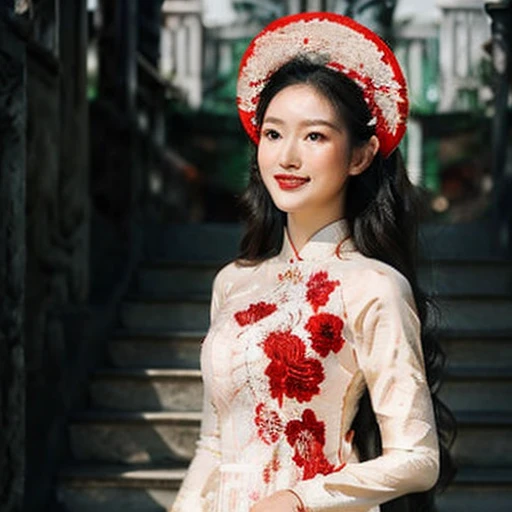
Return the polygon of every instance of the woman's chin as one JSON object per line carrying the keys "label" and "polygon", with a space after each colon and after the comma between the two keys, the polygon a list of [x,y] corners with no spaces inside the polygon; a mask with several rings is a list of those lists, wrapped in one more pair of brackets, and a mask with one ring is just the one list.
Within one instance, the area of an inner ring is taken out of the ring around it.
{"label": "woman's chin", "polygon": [[277,208],[277,209],[286,214],[300,214],[300,213],[305,210],[299,206],[295,205],[292,205],[284,203],[275,203],[277,202],[274,203]]}

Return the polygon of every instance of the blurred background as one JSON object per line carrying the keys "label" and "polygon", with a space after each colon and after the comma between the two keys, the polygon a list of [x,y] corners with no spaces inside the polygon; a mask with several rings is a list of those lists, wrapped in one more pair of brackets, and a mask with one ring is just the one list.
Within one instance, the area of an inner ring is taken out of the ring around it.
{"label": "blurred background", "polygon": [[[486,13],[481,0],[460,2],[427,0],[371,1],[326,0],[310,1],[232,1],[228,0],[190,1],[168,1],[161,3],[158,20],[161,25],[150,39],[150,18],[148,6],[144,24],[140,21],[138,60],[147,64],[167,88],[160,109],[162,131],[160,145],[166,148],[161,160],[145,176],[145,185],[152,196],[153,215],[164,218],[206,222],[237,220],[236,199],[245,186],[248,166],[247,146],[237,118],[235,98],[237,72],[240,58],[252,37],[266,24],[281,15],[307,10],[328,10],[349,15],[377,31],[393,46],[406,72],[412,101],[411,117],[407,136],[402,147],[412,181],[425,189],[429,199],[429,219],[443,222],[462,222],[479,218],[489,210],[493,180],[491,166],[491,121],[494,111],[490,17]],[[88,94],[92,104],[99,107],[105,99],[101,89],[101,62],[105,60],[103,42],[111,21],[100,9],[96,1],[89,0]],[[141,124],[151,121],[139,103],[137,115]],[[182,180],[181,187],[175,187],[175,180]]]}
{"label": "blurred background", "polygon": [[[426,0],[376,1],[243,1],[211,0],[206,2],[167,1],[162,3],[160,45],[148,59],[174,90],[168,92],[165,110],[166,139],[171,167],[180,167],[190,195],[185,205],[165,192],[160,168],[148,176],[150,191],[161,200],[157,214],[167,217],[179,216],[196,221],[232,221],[237,219],[236,198],[244,187],[247,175],[247,147],[237,119],[235,98],[236,80],[240,58],[249,41],[265,24],[282,15],[307,10],[328,10],[349,15],[380,33],[394,48],[405,70],[409,83],[412,106],[408,135],[402,146],[412,181],[429,193],[430,219],[445,222],[458,222],[472,220],[486,213],[493,184],[490,161],[493,106],[490,19],[479,0],[462,2]],[[98,41],[104,28],[94,1],[89,1],[90,13],[93,19],[89,57],[89,95],[94,100],[98,94]]]}
{"label": "blurred background", "polygon": [[0,0],[0,511],[53,512],[160,512],[170,507],[193,453],[201,416],[200,343],[207,331],[211,283],[218,268],[235,257],[241,230],[237,202],[247,180],[250,155],[246,137],[236,116],[235,93],[239,60],[251,38],[273,19],[293,12],[326,10],[348,15],[375,30],[392,46],[403,66],[409,84],[411,107],[408,131],[401,145],[411,179],[425,199],[420,266],[420,283],[439,306],[438,328],[448,360],[441,395],[454,413],[460,429],[452,451],[460,469],[455,480],[437,502],[440,512],[509,512],[512,508],[512,163],[510,151],[510,105],[512,4],[507,0],[61,0]]}

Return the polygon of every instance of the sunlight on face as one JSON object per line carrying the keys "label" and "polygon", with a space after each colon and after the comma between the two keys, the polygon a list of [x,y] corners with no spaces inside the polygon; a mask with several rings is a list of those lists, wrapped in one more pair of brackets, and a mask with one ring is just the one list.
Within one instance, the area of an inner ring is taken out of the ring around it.
{"label": "sunlight on face", "polygon": [[351,160],[348,132],[330,102],[310,85],[299,84],[287,87],[279,92],[271,101],[264,115],[261,130],[261,137],[258,149],[258,163],[263,181],[277,208],[289,214],[300,215],[315,215],[332,220],[340,219],[344,214],[344,194],[348,177],[355,172]]}

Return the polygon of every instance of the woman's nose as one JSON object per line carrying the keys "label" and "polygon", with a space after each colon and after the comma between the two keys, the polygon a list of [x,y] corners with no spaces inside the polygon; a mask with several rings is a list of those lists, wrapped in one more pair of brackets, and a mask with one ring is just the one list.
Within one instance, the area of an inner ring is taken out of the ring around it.
{"label": "woman's nose", "polygon": [[289,139],[288,140],[284,139],[282,142],[282,147],[279,156],[279,165],[285,169],[294,168],[298,169],[300,166],[300,156],[296,141]]}

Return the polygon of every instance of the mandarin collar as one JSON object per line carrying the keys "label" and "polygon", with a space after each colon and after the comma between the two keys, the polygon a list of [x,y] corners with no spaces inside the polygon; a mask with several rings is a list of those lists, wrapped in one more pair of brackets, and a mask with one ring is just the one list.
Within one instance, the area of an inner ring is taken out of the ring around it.
{"label": "mandarin collar", "polygon": [[351,238],[348,220],[341,219],[329,224],[322,228],[313,235],[299,252],[296,251],[285,227],[284,231],[283,244],[282,249],[279,255],[279,259],[289,262],[302,261],[319,261],[324,260],[336,255],[340,256],[345,252],[354,251],[355,247]]}

